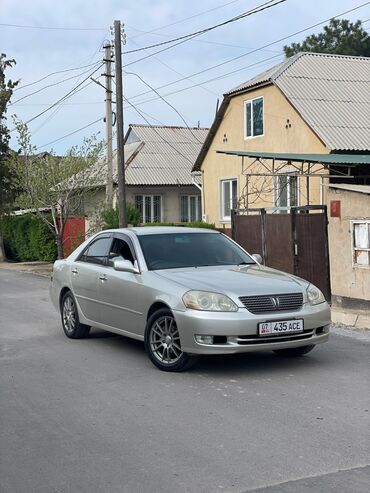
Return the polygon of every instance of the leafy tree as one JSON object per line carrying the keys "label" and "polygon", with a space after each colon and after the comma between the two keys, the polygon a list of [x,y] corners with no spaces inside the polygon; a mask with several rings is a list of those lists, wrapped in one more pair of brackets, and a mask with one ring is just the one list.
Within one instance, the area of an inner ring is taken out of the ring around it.
{"label": "leafy tree", "polygon": [[17,85],[19,81],[6,80],[5,72],[7,68],[11,68],[16,63],[15,60],[6,58],[6,54],[2,53],[0,55],[0,261],[5,261],[5,255],[3,242],[2,225],[4,216],[11,206],[14,196],[14,188],[12,185],[11,173],[7,165],[7,159],[9,155],[9,131],[6,125],[6,116],[7,106],[12,95],[14,89]]}
{"label": "leafy tree", "polygon": [[346,55],[370,57],[370,37],[367,32],[363,29],[361,21],[357,21],[353,23],[345,19],[331,19],[328,25],[324,27],[322,32],[316,35],[310,35],[301,43],[294,43],[287,45],[283,48],[286,57],[290,57],[299,52],[311,52]]}
{"label": "leafy tree", "polygon": [[17,205],[23,209],[30,209],[36,213],[53,234],[58,249],[58,258],[63,258],[63,234],[67,218],[79,212],[82,208],[84,199],[87,195],[95,193],[97,185],[101,179],[97,166],[93,166],[101,156],[103,149],[102,142],[97,142],[95,137],[85,139],[81,147],[73,147],[62,157],[57,156],[53,153],[36,154],[36,149],[31,143],[30,134],[26,124],[14,119],[18,135],[18,143],[20,148],[18,152],[13,152],[9,160],[9,167],[15,175],[15,184],[22,190],[16,200]]}

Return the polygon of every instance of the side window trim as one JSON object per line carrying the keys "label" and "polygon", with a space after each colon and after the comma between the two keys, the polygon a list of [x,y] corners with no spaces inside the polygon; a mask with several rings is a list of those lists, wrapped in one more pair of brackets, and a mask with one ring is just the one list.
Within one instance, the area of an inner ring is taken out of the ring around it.
{"label": "side window trim", "polygon": [[[137,263],[140,270],[141,270],[139,263],[138,256],[134,246],[134,244],[131,238],[127,235],[123,233],[113,233],[113,237],[112,240],[116,239],[120,239],[126,242],[128,245],[130,249],[132,255],[134,259]],[[114,267],[109,266],[108,262],[107,266],[112,268]]]}
{"label": "side window trim", "polygon": [[[85,263],[89,263],[85,261],[87,260],[82,260],[82,257],[84,257],[87,251],[91,246],[92,244],[101,239],[107,238],[111,238],[112,240],[112,235],[111,233],[109,234],[103,234],[93,238],[84,249],[77,258],[76,261],[80,261]],[[109,251],[112,241],[111,241],[105,253],[105,259],[103,264],[95,264],[97,265],[101,265],[106,266],[107,264],[107,260],[109,252]]]}

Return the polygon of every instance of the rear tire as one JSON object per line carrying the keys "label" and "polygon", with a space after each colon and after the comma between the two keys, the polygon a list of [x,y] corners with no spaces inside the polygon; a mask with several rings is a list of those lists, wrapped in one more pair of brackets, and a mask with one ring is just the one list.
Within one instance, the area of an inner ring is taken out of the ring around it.
{"label": "rear tire", "polygon": [[314,349],[315,345],[305,345],[307,346],[303,346],[294,348],[289,348],[277,350],[274,350],[275,353],[281,356],[286,357],[293,357],[302,356],[306,354]]}
{"label": "rear tire", "polygon": [[170,310],[163,308],[151,315],[147,322],[145,333],[145,348],[148,355],[153,364],[162,371],[179,372],[187,370],[191,368],[197,362],[199,358],[182,351],[178,328],[174,316]]}
{"label": "rear tire", "polygon": [[69,338],[74,339],[86,338],[90,331],[90,326],[86,325],[80,323],[75,299],[70,291],[67,291],[64,295],[62,299],[61,306],[61,312],[62,324],[65,335]]}

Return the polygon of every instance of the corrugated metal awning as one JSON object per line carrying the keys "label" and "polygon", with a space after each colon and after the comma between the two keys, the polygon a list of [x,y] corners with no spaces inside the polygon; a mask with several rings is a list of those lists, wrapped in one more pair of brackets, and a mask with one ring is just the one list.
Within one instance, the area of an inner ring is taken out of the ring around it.
{"label": "corrugated metal awning", "polygon": [[368,164],[370,165],[370,154],[310,154],[288,153],[275,153],[267,152],[245,151],[218,150],[215,152],[222,154],[233,155],[258,159],[272,159],[280,161],[287,161],[313,163],[332,165],[354,166]]}

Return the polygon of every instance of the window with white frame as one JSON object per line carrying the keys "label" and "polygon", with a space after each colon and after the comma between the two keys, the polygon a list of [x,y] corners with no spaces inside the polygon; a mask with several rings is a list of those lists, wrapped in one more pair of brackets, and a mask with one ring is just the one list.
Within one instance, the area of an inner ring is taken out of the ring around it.
{"label": "window with white frame", "polygon": [[353,266],[370,266],[370,220],[364,221],[352,221],[353,249]]}
{"label": "window with white frame", "polygon": [[237,178],[233,179],[221,180],[221,219],[224,221],[231,221],[231,210],[234,209],[237,205],[238,198],[237,193]]}
{"label": "window with white frame", "polygon": [[274,188],[275,204],[276,207],[289,207],[298,206],[298,177],[291,175],[276,175],[275,178]]}
{"label": "window with white frame", "polygon": [[244,106],[245,134],[245,138],[260,136],[264,134],[264,119],[263,110],[264,102],[263,97],[259,97],[244,102]]}
{"label": "window with white frame", "polygon": [[201,221],[201,195],[182,195],[180,198],[180,222]]}
{"label": "window with white frame", "polygon": [[161,196],[157,195],[135,195],[135,208],[139,210],[140,214],[140,222],[143,223],[161,222],[162,218],[162,203]]}

